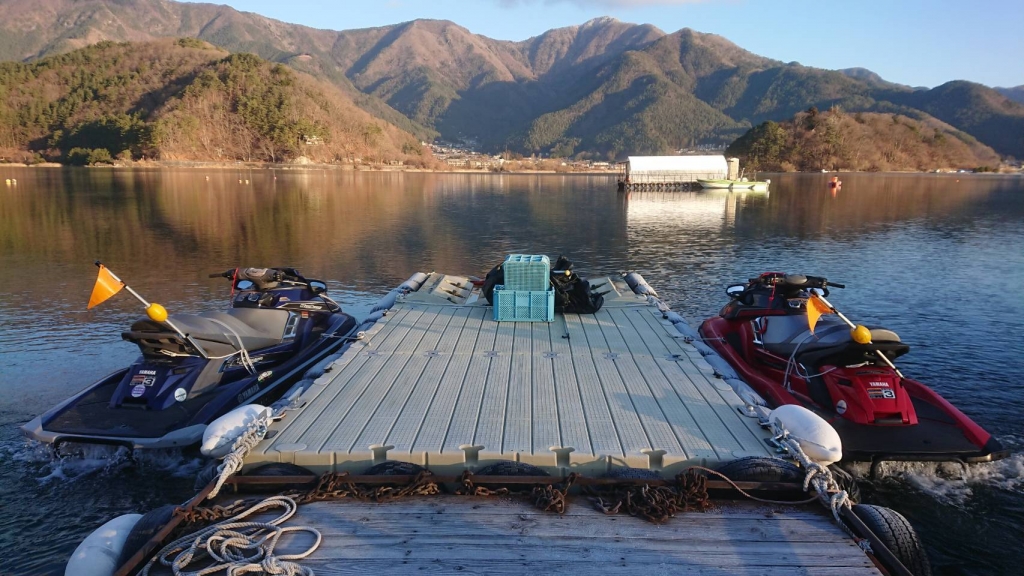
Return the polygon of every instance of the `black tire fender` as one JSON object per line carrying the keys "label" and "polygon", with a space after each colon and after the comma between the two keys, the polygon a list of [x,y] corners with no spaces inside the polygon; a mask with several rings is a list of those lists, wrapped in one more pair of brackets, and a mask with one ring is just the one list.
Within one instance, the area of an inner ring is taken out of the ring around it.
{"label": "black tire fender", "polygon": [[[316,476],[311,470],[291,463],[273,462],[261,465],[243,474],[244,477],[302,476]],[[277,484],[271,484],[245,485],[245,491],[256,493],[275,493],[290,489],[308,487],[311,483],[283,483]]]}
{"label": "black tire fender", "polygon": [[661,479],[662,477],[658,471],[649,469],[626,467],[613,467],[605,476],[606,478],[625,479],[637,479],[648,480]]}
{"label": "black tire fender", "polygon": [[[922,543],[913,527],[906,518],[894,510],[880,506],[865,504],[856,504],[852,509],[853,513],[873,532],[914,576],[931,576],[930,565]],[[884,564],[884,560],[876,554],[875,557]]]}
{"label": "black tire fender", "polygon": [[165,505],[145,513],[134,526],[130,532],[118,557],[116,566],[121,567],[129,560],[170,521],[177,506],[173,505]]}
{"label": "black tire fender", "polygon": [[835,464],[834,464],[829,467],[833,475],[833,477],[840,489],[845,490],[852,504],[856,504],[862,501],[860,488],[855,477]]}
{"label": "black tire fender", "polygon": [[541,468],[527,463],[511,461],[501,461],[485,466],[476,471],[473,475],[490,476],[551,476],[548,472]]}
{"label": "black tire fender", "polygon": [[389,460],[372,466],[364,471],[363,475],[372,476],[380,475],[383,476],[406,475],[414,476],[426,470],[424,467],[413,463]]}
{"label": "black tire fender", "polygon": [[726,463],[716,470],[733,481],[768,482],[802,482],[805,474],[802,469],[792,462],[778,458],[752,456],[737,459]]}

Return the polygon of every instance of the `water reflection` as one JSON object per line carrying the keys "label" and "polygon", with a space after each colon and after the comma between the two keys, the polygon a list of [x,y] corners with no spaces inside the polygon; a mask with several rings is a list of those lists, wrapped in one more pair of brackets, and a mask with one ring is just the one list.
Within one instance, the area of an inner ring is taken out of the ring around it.
{"label": "water reflection", "polygon": [[[1024,438],[1016,407],[1024,396],[1024,358],[1019,341],[1024,329],[1024,184],[1020,178],[979,176],[843,175],[844,187],[833,196],[826,175],[772,175],[771,194],[615,192],[614,177],[221,170],[22,169],[0,167],[0,179],[17,178],[18,186],[0,188],[0,267],[8,277],[0,291],[0,444],[17,445],[17,425],[132,358],[137,352],[118,333],[142,312],[130,298],[115,298],[91,312],[84,309],[96,273],[91,261],[100,258],[139,291],[175,312],[220,308],[226,304],[227,284],[205,276],[237,265],[289,265],[328,281],[333,295],[348,309],[363,314],[380,294],[421,269],[482,274],[507,252],[569,254],[586,275],[638,269],[676,310],[695,321],[715,313],[725,300],[724,287],[767,269],[819,274],[850,285],[831,299],[858,321],[888,325],[914,348],[900,361],[904,371],[929,383],[998,436]],[[19,549],[21,560],[51,555],[48,566],[58,567],[83,534],[103,517],[164,502],[168,495],[128,489],[116,503],[104,499],[96,484],[64,485],[62,500],[87,502],[89,526],[61,525],[62,552],[40,547],[56,526],[38,524],[48,534]],[[900,509],[925,529],[924,539],[947,567],[973,555],[974,512],[934,506],[930,501]],[[49,488],[20,480],[33,469],[15,466],[0,474],[0,482],[35,504],[19,508],[10,525],[26,525],[52,513]],[[1008,529],[992,540],[991,550],[1009,549],[1024,536],[1024,500],[995,487],[983,493]],[[995,574],[1020,564],[993,552],[985,569]],[[956,526],[934,533],[938,513],[958,518]]]}

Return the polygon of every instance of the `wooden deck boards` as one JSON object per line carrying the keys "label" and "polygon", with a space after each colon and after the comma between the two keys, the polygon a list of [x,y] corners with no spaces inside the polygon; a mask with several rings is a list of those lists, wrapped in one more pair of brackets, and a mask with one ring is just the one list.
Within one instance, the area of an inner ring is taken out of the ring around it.
{"label": "wooden deck boards", "polygon": [[768,455],[764,433],[753,420],[738,413],[743,403],[647,299],[631,294],[621,281],[607,280],[606,306],[595,315],[557,315],[552,323],[498,323],[491,320],[492,309],[476,296],[451,301],[437,288],[467,281],[434,273],[421,290],[404,297],[304,395],[305,406],[272,426],[272,435],[249,455],[247,464],[286,460],[317,471],[360,471],[383,458],[413,462],[449,473],[501,459],[523,461],[563,473],[562,467],[595,474],[615,465],[662,468],[669,474],[689,464],[715,463],[746,455]]}
{"label": "wooden deck boards", "polygon": [[[878,574],[868,557],[833,522],[822,507],[772,507],[745,502],[730,502],[710,511],[681,514],[662,526],[627,516],[604,516],[577,499],[564,516],[541,512],[531,506],[508,498],[475,498],[444,496],[427,499],[408,499],[387,504],[350,501],[316,503],[302,506],[288,525],[318,528],[324,538],[319,550],[301,562],[319,575],[363,573],[547,574],[815,574],[855,575]],[[276,550],[279,555],[302,549],[311,542],[311,535],[285,535]]]}

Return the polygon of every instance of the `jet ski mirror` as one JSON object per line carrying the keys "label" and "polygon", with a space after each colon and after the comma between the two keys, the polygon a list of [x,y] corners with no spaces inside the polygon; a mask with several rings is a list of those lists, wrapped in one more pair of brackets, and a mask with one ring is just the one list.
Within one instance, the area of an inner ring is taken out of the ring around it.
{"label": "jet ski mirror", "polygon": [[237,282],[236,287],[239,290],[245,291],[246,290],[251,290],[254,286],[254,282],[247,280],[241,280]]}
{"label": "jet ski mirror", "polygon": [[324,282],[316,280],[309,281],[309,286],[312,292],[318,295],[327,292],[327,286]]}
{"label": "jet ski mirror", "polygon": [[731,298],[738,299],[746,289],[746,285],[739,284],[741,285],[733,285],[726,288],[726,292]]}

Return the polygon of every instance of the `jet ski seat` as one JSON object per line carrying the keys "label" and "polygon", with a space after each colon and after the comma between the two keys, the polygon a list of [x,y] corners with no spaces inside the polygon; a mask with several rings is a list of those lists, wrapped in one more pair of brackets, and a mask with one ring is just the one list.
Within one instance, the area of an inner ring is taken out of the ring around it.
{"label": "jet ski seat", "polygon": [[875,349],[881,351],[892,359],[909,351],[909,346],[902,343],[899,336],[893,331],[878,327],[870,328],[872,344],[862,345],[854,342],[848,326],[836,318],[820,319],[813,336],[809,331],[806,317],[802,315],[774,316],[765,319],[766,328],[762,336],[762,343],[766,350],[776,355],[787,358],[795,354],[796,360],[804,364],[813,366],[829,363],[840,365],[856,364],[873,358]]}
{"label": "jet ski seat", "polygon": [[[197,315],[187,314],[175,314],[169,318],[180,330],[194,339],[212,356],[221,356],[237,352],[240,345],[249,351],[265,348],[281,343],[290,312],[279,310],[244,308],[234,308],[224,312],[205,312]],[[130,331],[122,334],[123,339],[137,343],[143,352],[159,353],[162,348],[179,354],[184,350],[175,334],[166,326],[148,319],[143,319],[134,323]]]}

